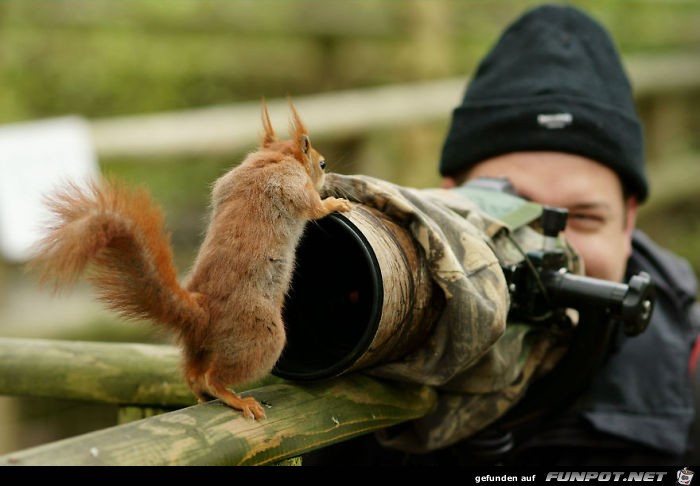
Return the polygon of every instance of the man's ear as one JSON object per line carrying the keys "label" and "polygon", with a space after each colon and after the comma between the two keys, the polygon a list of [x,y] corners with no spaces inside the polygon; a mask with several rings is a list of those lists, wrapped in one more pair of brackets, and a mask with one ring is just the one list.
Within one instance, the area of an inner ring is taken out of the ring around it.
{"label": "man's ear", "polygon": [[625,201],[625,208],[624,231],[628,246],[627,250],[628,256],[632,254],[632,248],[631,244],[632,234],[635,229],[639,204],[635,196],[630,196]]}
{"label": "man's ear", "polygon": [[635,227],[636,223],[637,216],[639,204],[636,198],[632,196],[627,198],[625,202],[626,215],[625,224],[625,231],[630,237]]}

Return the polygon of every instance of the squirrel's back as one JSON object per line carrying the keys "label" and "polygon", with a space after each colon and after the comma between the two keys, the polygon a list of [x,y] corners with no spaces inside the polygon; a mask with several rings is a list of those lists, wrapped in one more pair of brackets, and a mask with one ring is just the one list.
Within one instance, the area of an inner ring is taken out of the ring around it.
{"label": "squirrel's back", "polygon": [[274,303],[281,306],[283,297],[288,287],[294,262],[294,253],[308,218],[304,209],[312,204],[312,195],[308,194],[308,177],[298,162],[276,152],[260,152],[250,155],[244,162],[217,181],[213,192],[211,217],[205,238],[191,272],[187,289],[211,295],[223,296],[231,293],[231,288],[236,288],[242,300],[257,298],[259,293],[267,298],[273,297]]}

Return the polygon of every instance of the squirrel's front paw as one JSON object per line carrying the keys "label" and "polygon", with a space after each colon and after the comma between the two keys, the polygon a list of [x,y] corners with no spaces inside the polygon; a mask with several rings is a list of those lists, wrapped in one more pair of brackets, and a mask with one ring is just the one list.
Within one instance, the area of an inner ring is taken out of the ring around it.
{"label": "squirrel's front paw", "polygon": [[353,206],[349,200],[340,198],[330,197],[324,200],[324,203],[329,211],[333,212],[334,211],[342,212],[346,212],[351,210]]}

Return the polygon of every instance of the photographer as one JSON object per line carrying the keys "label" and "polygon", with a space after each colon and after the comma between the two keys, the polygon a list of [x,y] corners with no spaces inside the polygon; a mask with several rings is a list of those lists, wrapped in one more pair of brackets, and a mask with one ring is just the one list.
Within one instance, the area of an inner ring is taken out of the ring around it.
{"label": "photographer", "polygon": [[[700,328],[700,308],[696,302],[697,282],[688,263],[662,249],[634,227],[638,205],[647,200],[649,189],[645,173],[642,128],[635,109],[632,90],[611,37],[597,21],[574,7],[545,5],[528,11],[508,27],[477,70],[460,105],[455,109],[438,166],[446,189],[480,177],[507,177],[521,197],[543,204],[569,209],[565,237],[583,258],[587,276],[619,282],[641,270],[650,274],[657,290],[656,305],[648,330],[632,338],[616,332],[598,371],[572,405],[540,420],[512,430],[515,441],[494,462],[501,464],[595,465],[612,464],[681,464],[691,448],[690,429],[695,415],[688,369],[691,349]],[[372,434],[313,455],[310,463],[328,463],[333,455],[344,464],[480,464],[474,455],[463,453],[470,440],[427,454],[410,455],[381,446]]]}
{"label": "photographer", "polygon": [[656,245],[634,227],[638,205],[649,196],[644,167],[642,128],[634,107],[632,90],[612,40],[599,23],[573,7],[543,6],[528,12],[508,28],[480,66],[460,106],[455,109],[439,165],[444,187],[456,186],[468,179],[484,176],[507,177],[521,196],[543,204],[567,208],[570,214],[564,235],[582,256],[588,276],[617,281],[641,269],[650,273],[657,288],[657,303],[649,328],[637,338],[618,337],[606,362],[576,406],[536,432],[529,441],[519,446],[521,460],[587,464],[637,462],[677,464],[689,446],[689,430],[694,414],[688,370],[690,351],[700,325],[700,311],[694,302],[698,287],[689,265]]}

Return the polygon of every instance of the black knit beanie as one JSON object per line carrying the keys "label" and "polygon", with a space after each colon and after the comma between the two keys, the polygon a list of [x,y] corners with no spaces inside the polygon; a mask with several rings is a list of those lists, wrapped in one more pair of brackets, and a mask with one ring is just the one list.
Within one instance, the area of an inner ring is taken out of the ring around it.
{"label": "black knit beanie", "polygon": [[567,6],[544,5],[528,11],[508,28],[479,66],[465,94],[462,104],[454,110],[451,125],[444,143],[440,163],[440,172],[443,176],[462,171],[488,158],[516,151],[559,151],[580,155],[598,161],[615,171],[628,191],[644,201],[648,194],[648,183],[645,175],[642,127],[635,109],[632,89],[612,39],[599,23],[578,9]]}

